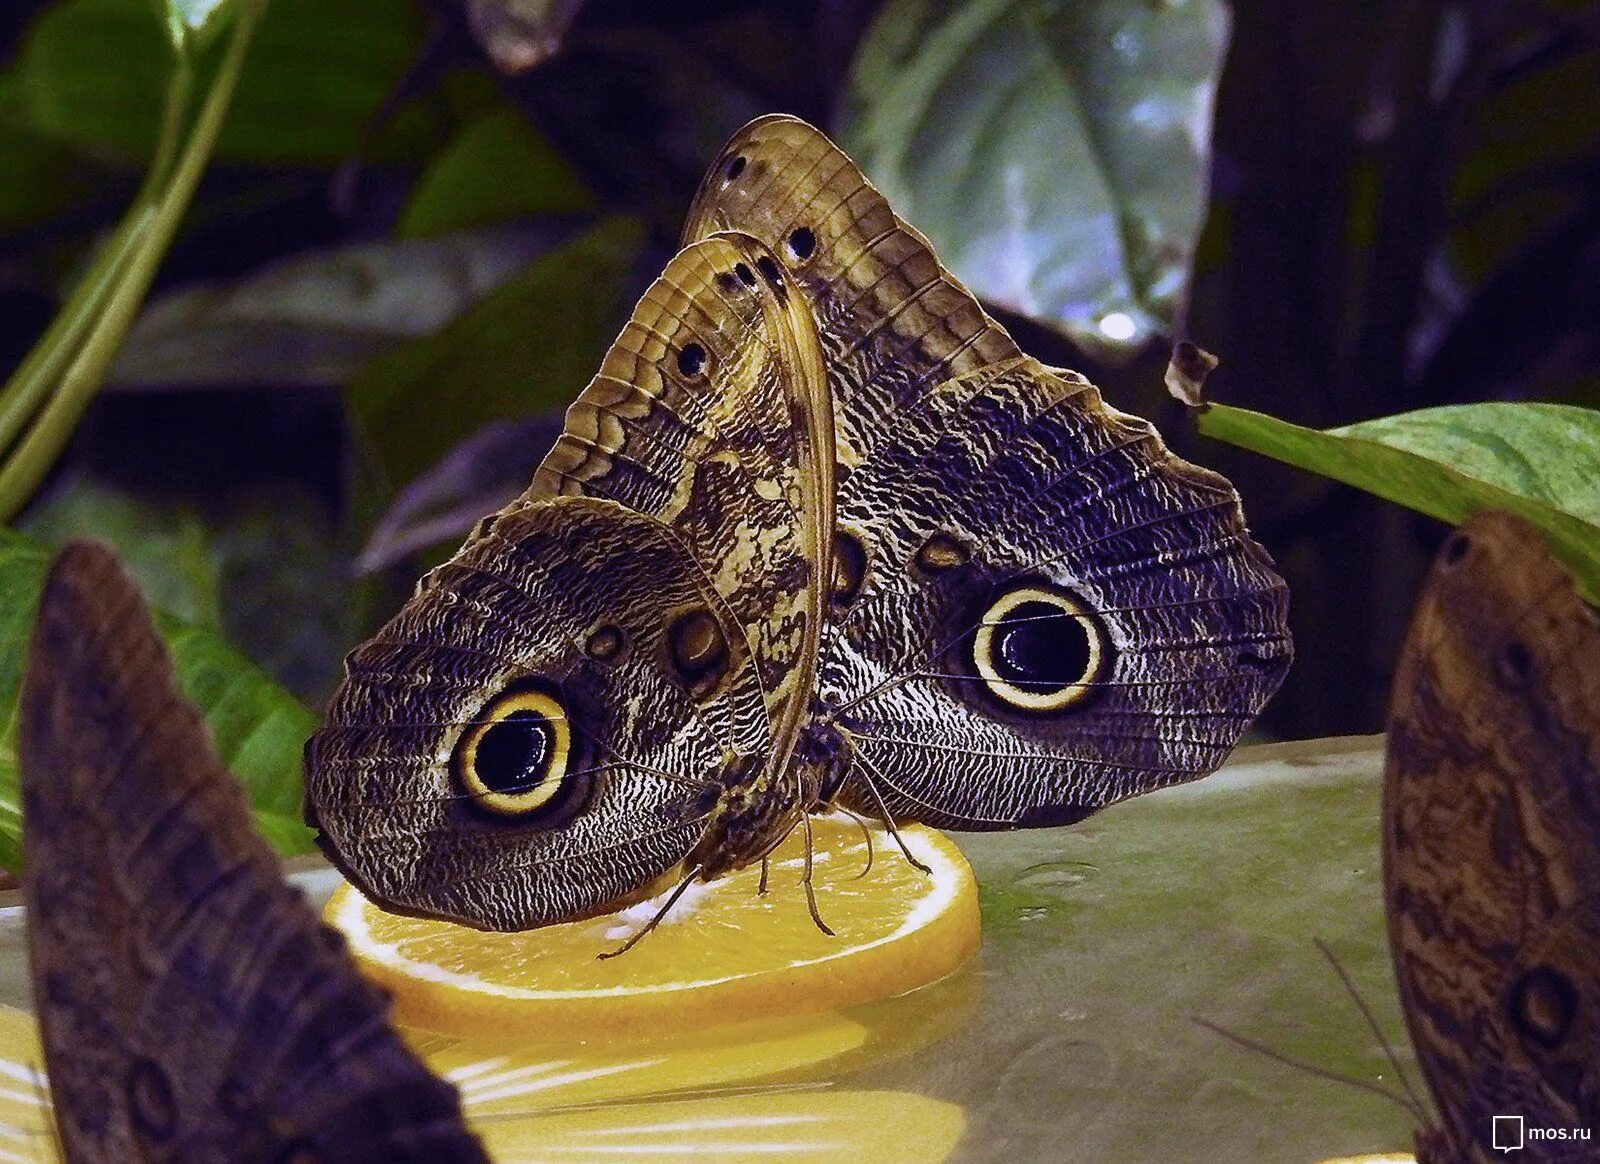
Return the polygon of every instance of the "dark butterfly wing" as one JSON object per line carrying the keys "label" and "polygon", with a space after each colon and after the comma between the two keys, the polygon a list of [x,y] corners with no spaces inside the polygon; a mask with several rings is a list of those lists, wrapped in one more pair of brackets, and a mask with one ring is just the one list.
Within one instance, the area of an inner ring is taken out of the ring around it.
{"label": "dark butterfly wing", "polygon": [[1237,496],[1223,478],[1172,456],[1148,423],[1110,409],[1083,378],[1029,360],[836,146],[797,118],[771,117],[752,122],[724,147],[695,200],[685,237],[724,227],[745,231],[770,246],[815,304],[835,408],[839,466],[835,589],[819,667],[821,700],[807,750],[854,807],[953,828],[988,829],[1070,822],[1113,800],[1205,774],[1217,766],[1280,683],[1291,659],[1286,587],[1245,527]]}
{"label": "dark butterfly wing", "polygon": [[387,1000],[357,976],[336,936],[283,879],[277,860],[253,828],[243,790],[218,761],[203,721],[177,690],[173,670],[138,593],[106,549],[81,543],[61,551],[45,585],[22,688],[19,741],[24,813],[28,933],[35,995],[61,1140],[73,1161],[484,1161],[487,1156],[462,1123],[456,1089],[431,1075],[387,1024]]}
{"label": "dark butterfly wing", "polygon": [[[1494,1115],[1522,1115],[1530,1128],[1572,1129],[1600,1127],[1600,620],[1527,521],[1491,510],[1469,518],[1445,545],[1424,588],[1400,656],[1391,699],[1384,804],[1384,872],[1390,943],[1408,1029],[1442,1119],[1429,1143],[1447,1159],[1501,1160],[1492,1143]],[[1528,1140],[1525,1157],[1542,1160],[1591,1160],[1595,1144]]]}

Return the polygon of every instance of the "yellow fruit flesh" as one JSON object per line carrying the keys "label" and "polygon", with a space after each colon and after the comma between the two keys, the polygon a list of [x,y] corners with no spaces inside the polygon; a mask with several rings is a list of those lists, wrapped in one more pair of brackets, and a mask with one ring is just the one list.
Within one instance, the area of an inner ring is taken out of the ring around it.
{"label": "yellow fruit flesh", "polygon": [[886,833],[873,831],[870,869],[867,836],[853,821],[829,818],[814,821],[813,879],[819,910],[834,935],[823,934],[811,921],[803,888],[805,831],[797,829],[773,855],[766,894],[758,893],[758,866],[691,888],[653,931],[620,958],[599,959],[638,932],[660,908],[660,898],[615,914],[513,934],[488,933],[440,922],[389,915],[343,886],[328,903],[326,917],[349,937],[352,952],[365,972],[395,993],[397,1019],[412,1025],[459,1034],[516,1029],[527,1037],[572,1042],[604,1037],[662,1035],[727,1022],[832,1009],[899,994],[948,976],[977,950],[979,928],[976,889],[970,869],[953,844],[935,831],[913,827],[901,833],[914,854],[933,871],[928,875],[910,865]]}

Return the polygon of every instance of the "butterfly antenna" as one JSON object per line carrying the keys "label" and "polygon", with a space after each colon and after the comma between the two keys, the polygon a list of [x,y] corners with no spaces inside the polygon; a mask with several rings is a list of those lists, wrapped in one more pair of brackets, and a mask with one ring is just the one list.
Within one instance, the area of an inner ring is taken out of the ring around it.
{"label": "butterfly antenna", "polygon": [[1420,1123],[1426,1124],[1430,1121],[1422,1114],[1425,1109],[1405,1070],[1399,1061],[1392,1046],[1340,961],[1326,943],[1319,938],[1313,938],[1314,943],[1330,964],[1381,1046],[1386,1060],[1394,1071],[1411,1103],[1412,1109],[1418,1116]]}
{"label": "butterfly antenna", "polygon": [[665,902],[644,927],[630,937],[620,946],[614,950],[597,954],[597,960],[606,960],[622,955],[635,946],[641,939],[654,930],[683,895],[701,872],[700,867],[696,866],[678,883]]}
{"label": "butterfly antenna", "polygon": [[879,791],[875,777],[881,778],[875,767],[860,749],[853,735],[841,729],[841,733],[851,747],[852,756],[860,762],[865,784],[871,793],[886,828],[909,864],[924,874],[932,876],[932,869],[912,854],[902,837]]}
{"label": "butterfly antenna", "polygon": [[804,828],[805,842],[805,856],[803,881],[808,907],[812,920],[823,933],[829,936],[835,936],[835,932],[823,921],[818,908],[813,882],[814,850],[813,830],[809,813],[802,813],[801,819]]}
{"label": "butterfly antenna", "polygon": [[1426,1117],[1414,1104],[1413,1099],[1372,1082],[1340,1074],[1306,1061],[1286,1054],[1258,1041],[1239,1034],[1200,1016],[1191,1016],[1192,1021],[1227,1040],[1282,1064],[1324,1079],[1360,1089],[1383,1097],[1402,1107],[1423,1127],[1429,1123]]}

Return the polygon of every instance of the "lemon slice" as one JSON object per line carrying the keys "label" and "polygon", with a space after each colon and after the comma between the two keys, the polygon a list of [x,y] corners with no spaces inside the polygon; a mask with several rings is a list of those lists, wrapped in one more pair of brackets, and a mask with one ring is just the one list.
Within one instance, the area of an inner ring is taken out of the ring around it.
{"label": "lemon slice", "polygon": [[345,884],[329,899],[324,916],[345,936],[361,970],[394,994],[396,1018],[404,1024],[463,1035],[517,1031],[530,1038],[581,1042],[593,1037],[663,1036],[712,1024],[827,1010],[900,994],[948,976],[979,947],[979,913],[973,872],[954,844],[938,832],[912,825],[900,831],[909,849],[931,872],[914,869],[883,830],[870,832],[874,858],[868,867],[868,832],[849,819],[829,817],[814,820],[814,884],[820,913],[835,935],[823,934],[809,917],[803,885],[804,830],[797,828],[773,855],[766,894],[758,893],[758,865],[690,888],[655,929],[619,958],[598,959],[640,931],[660,909],[661,897],[600,917],[507,934],[388,914]]}

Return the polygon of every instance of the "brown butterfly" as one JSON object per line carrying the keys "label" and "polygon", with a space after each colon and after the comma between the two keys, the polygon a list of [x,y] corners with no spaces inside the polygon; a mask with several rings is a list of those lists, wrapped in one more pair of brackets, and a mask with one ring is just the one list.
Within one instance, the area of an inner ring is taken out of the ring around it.
{"label": "brown butterfly", "polygon": [[1223,478],[1173,457],[1149,424],[1110,409],[1083,377],[1029,359],[827,137],[795,118],[765,118],[741,130],[719,155],[692,207],[683,249],[644,296],[522,499],[489,519],[374,638],[356,649],[306,756],[307,816],[333,860],[369,895],[392,908],[511,930],[579,916],[759,859],[811,812],[834,804],[876,817],[968,830],[1070,824],[1109,802],[1213,771],[1283,678],[1291,657],[1284,584],[1246,531],[1237,496]]}
{"label": "brown butterfly", "polygon": [[178,691],[173,669],[136,589],[106,549],[83,542],[61,551],[46,580],[23,680],[19,732],[24,822],[26,916],[34,993],[61,1142],[71,1161],[478,1162],[488,1158],[462,1123],[456,1089],[429,1073],[388,1025],[386,999],[357,976],[338,938],[283,878],[277,859],[254,829],[242,788],[220,764],[200,716]]}
{"label": "brown butterfly", "polygon": [[1417,1155],[1424,1162],[1506,1160],[1505,1144],[1521,1144],[1520,1160],[1600,1160],[1600,874],[1600,622],[1530,524],[1507,513],[1484,512],[1465,522],[1444,546],[1424,589],[1400,658],[1391,700],[1384,806],[1384,869],[1390,942],[1407,1025],[1439,1113],[1439,1125],[1418,1136]]}

